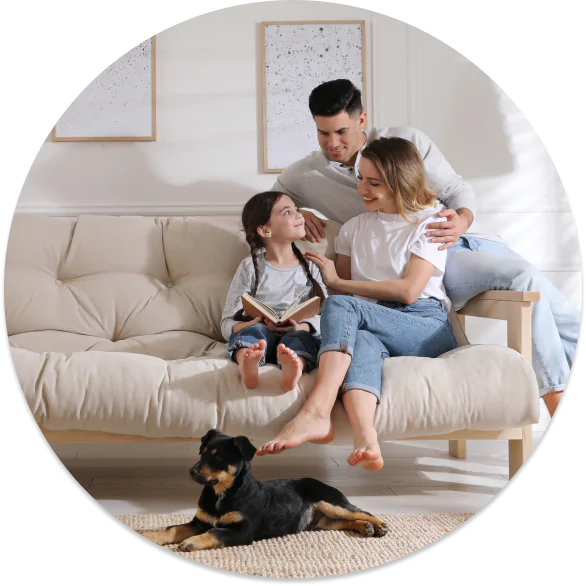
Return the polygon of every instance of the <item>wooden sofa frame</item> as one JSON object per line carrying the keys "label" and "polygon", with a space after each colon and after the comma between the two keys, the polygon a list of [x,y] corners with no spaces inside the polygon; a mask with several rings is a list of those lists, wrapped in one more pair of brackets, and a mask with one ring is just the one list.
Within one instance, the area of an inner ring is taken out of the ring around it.
{"label": "wooden sofa frame", "polygon": [[[539,292],[491,290],[481,294],[470,300],[457,314],[464,331],[466,316],[470,316],[503,320],[507,321],[507,346],[519,352],[531,365],[532,344],[531,339],[531,303],[539,301]],[[526,425],[521,427],[492,431],[464,430],[433,436],[401,438],[405,440],[449,440],[449,454],[457,458],[466,458],[466,440],[507,440],[509,444],[509,479],[517,472],[532,451],[532,425]],[[139,436],[80,430],[51,431],[40,427],[48,443],[154,442],[178,442],[199,441],[200,438],[150,438]]]}

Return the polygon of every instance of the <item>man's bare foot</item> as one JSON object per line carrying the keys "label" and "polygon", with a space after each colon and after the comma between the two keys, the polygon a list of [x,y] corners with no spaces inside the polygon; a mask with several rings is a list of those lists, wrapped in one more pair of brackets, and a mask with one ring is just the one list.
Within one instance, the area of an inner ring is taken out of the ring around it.
{"label": "man's bare foot", "polygon": [[303,359],[297,356],[297,354],[292,350],[288,348],[283,344],[279,344],[277,351],[277,356],[282,368],[282,375],[281,386],[286,392],[293,390],[296,386],[303,372]]}
{"label": "man's bare foot", "polygon": [[381,451],[378,442],[376,431],[373,429],[363,432],[355,437],[354,446],[355,448],[348,458],[348,463],[352,466],[362,465],[367,471],[379,471],[384,465],[384,461],[381,455]]}
{"label": "man's bare foot", "polygon": [[239,366],[239,370],[244,384],[248,389],[254,389],[258,384],[258,375],[259,361],[263,358],[266,347],[266,340],[260,340],[259,342],[238,351],[236,358]]}
{"label": "man's bare foot", "polygon": [[257,450],[256,455],[261,456],[268,454],[277,454],[284,450],[295,447],[305,442],[324,443],[328,443],[332,441],[334,437],[334,430],[330,416],[326,417],[321,417],[302,410],[290,422],[286,424],[276,438],[264,444]]}

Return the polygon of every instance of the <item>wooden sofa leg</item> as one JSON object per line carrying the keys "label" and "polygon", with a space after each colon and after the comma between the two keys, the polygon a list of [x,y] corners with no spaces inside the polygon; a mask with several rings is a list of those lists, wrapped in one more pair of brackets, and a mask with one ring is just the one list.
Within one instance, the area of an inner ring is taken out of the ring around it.
{"label": "wooden sofa leg", "polygon": [[533,448],[532,439],[532,425],[523,426],[523,438],[516,440],[509,440],[509,479],[511,479],[525,461],[530,454]]}
{"label": "wooden sofa leg", "polygon": [[449,454],[455,458],[464,459],[466,458],[466,440],[449,440]]}

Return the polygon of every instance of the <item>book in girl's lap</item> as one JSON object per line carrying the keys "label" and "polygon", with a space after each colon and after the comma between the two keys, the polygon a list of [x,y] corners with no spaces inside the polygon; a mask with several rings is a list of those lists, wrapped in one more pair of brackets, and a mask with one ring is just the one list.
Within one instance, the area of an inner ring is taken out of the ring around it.
{"label": "book in girl's lap", "polygon": [[328,296],[318,266],[306,260],[294,243],[305,236],[304,219],[289,196],[276,192],[265,192],[256,195],[248,201],[243,210],[242,221],[248,243],[251,249],[251,256],[242,261],[231,283],[221,321],[222,334],[228,342],[228,353],[232,360],[237,363],[246,388],[255,388],[258,383],[258,368],[266,362],[276,364],[282,369],[282,388],[287,391],[294,389],[303,372],[309,372],[316,367],[320,341],[320,315],[315,315],[298,323],[291,320],[281,325],[277,325],[268,320],[260,318],[253,319],[244,313],[241,296],[246,293],[281,315],[294,303],[302,303],[317,295],[322,301]]}

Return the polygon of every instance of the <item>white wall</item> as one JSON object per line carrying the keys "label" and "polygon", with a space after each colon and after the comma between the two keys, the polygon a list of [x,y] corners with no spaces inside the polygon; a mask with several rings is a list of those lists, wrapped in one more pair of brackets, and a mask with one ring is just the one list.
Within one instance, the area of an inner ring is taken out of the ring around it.
{"label": "white wall", "polygon": [[580,261],[575,227],[564,191],[548,155],[529,123],[500,89],[468,60],[431,36],[393,19],[357,8],[326,3],[268,2],[231,8],[192,19],[160,33],[157,40],[157,141],[152,143],[44,143],[23,188],[16,211],[60,213],[237,213],[243,202],[255,192],[270,187],[276,176],[259,173],[262,148],[261,132],[259,23],[264,20],[364,19],[367,23],[369,103],[367,109],[371,125],[414,125],[429,134],[456,169],[477,189],[480,223],[504,236],[512,247],[545,272],[577,306],[581,303]]}

